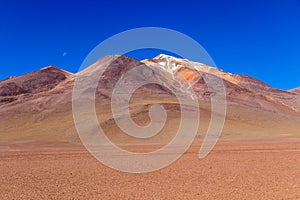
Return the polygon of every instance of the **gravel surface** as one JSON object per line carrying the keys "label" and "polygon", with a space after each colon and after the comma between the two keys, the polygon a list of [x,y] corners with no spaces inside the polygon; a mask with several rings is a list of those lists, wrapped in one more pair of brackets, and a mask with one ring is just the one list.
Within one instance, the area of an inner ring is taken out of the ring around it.
{"label": "gravel surface", "polygon": [[116,171],[105,166],[92,157],[88,152],[82,149],[73,149],[56,150],[52,149],[40,151],[35,150],[29,151],[0,151],[0,199],[105,199],[300,199],[300,142],[288,142],[221,142],[216,147],[205,159],[198,159],[199,146],[191,147],[180,159],[170,166],[155,172],[144,174],[129,174]]}

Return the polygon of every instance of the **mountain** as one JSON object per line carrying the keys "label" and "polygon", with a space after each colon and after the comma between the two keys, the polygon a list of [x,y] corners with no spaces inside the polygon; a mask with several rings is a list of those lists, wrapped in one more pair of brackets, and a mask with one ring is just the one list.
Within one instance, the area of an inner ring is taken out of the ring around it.
{"label": "mountain", "polygon": [[288,91],[298,94],[300,94],[300,87],[299,87],[297,88],[295,88]]}
{"label": "mountain", "polygon": [[[136,87],[136,83],[148,81],[164,83],[164,85],[152,83],[138,88],[130,100],[130,113],[134,121],[141,125],[146,125],[149,121],[148,113],[151,104],[158,103],[164,105],[168,115],[168,120],[160,134],[152,138],[151,142],[158,143],[172,139],[174,132],[178,127],[180,115],[180,107],[178,101],[172,91],[180,88],[184,95],[192,95],[188,92],[191,88],[195,94],[192,98],[199,100],[201,117],[199,135],[198,139],[202,139],[209,125],[211,114],[211,97],[217,97],[215,101],[227,99],[227,113],[222,138],[227,139],[232,138],[236,139],[274,137],[288,137],[299,136],[300,102],[299,90],[287,91],[276,89],[260,81],[248,76],[228,73],[220,69],[191,61],[161,54],[153,58],[140,61],[124,56],[107,56],[99,60],[91,66],[76,74],[70,73],[53,66],[47,67],[21,76],[8,78],[0,82],[0,125],[1,139],[0,144],[10,146],[28,143],[71,145],[79,145],[80,141],[75,128],[72,112],[72,95],[74,83],[78,77],[89,77],[99,80],[97,85],[95,106],[99,122],[110,138],[115,142],[120,144],[139,143],[140,139],[134,139],[123,134],[116,124],[111,112],[111,100],[115,86],[122,77],[136,69],[135,73],[131,73],[131,77],[125,80],[122,87],[122,91],[125,96],[129,91]],[[222,80],[227,95],[222,98],[220,86],[216,79]],[[207,79],[213,81],[209,83],[215,90],[210,90],[206,83]],[[87,88],[86,91],[81,91],[83,96],[88,93],[91,88]],[[103,72],[102,77],[97,76],[99,71]],[[113,62],[107,66],[108,60]],[[93,98],[91,95],[86,98]]]}
{"label": "mountain", "polygon": [[[149,65],[154,65],[171,72],[176,76],[180,75],[189,81],[192,82],[204,74],[209,74],[217,76],[222,78],[227,91],[226,95],[228,103],[232,103],[254,107],[272,111],[283,112],[294,111],[298,112],[300,107],[299,100],[299,96],[289,91],[286,91],[275,89],[261,81],[255,79],[249,76],[228,73],[215,67],[211,67],[201,63],[197,63],[189,61],[185,59],[180,59],[165,55],[158,55],[157,57],[147,60],[142,61]],[[203,91],[198,91],[199,94],[203,93]]]}

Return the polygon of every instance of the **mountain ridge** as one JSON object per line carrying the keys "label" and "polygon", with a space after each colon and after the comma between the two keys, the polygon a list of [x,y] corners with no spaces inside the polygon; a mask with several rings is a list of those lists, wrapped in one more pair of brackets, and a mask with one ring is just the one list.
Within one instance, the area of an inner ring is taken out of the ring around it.
{"label": "mountain ridge", "polygon": [[[219,72],[223,72],[226,73],[228,75],[237,77],[243,77],[260,84],[265,85],[266,87],[271,88],[279,91],[290,92],[290,93],[300,93],[300,86],[292,89],[279,89],[279,88],[275,88],[261,80],[255,78],[251,76],[246,74],[229,73],[219,68],[212,67],[203,63],[196,63],[206,67],[210,69],[218,70]],[[10,80],[15,78],[24,76],[33,72],[44,71],[44,70],[56,70],[56,71],[59,71],[65,74],[67,76],[77,76],[81,72],[73,73],[66,70],[64,69],[53,65],[50,65],[40,68],[39,70],[35,70],[21,75],[15,76],[14,75],[9,76],[1,80],[0,81],[0,83],[8,80]],[[179,61],[188,61],[188,62],[192,62],[192,61],[190,61],[186,59],[176,58],[177,57],[170,56],[165,54],[160,54],[151,59],[145,59],[140,61],[142,63],[154,64],[148,61],[156,60],[161,58],[165,58],[168,57],[171,58],[172,60],[178,60]],[[205,70],[207,73],[209,70]],[[124,56],[124,57],[127,57],[127,56]],[[193,62],[195,64],[196,62]],[[123,57],[123,55],[122,56]],[[203,68],[202,69],[203,70]]]}
{"label": "mountain ridge", "polygon": [[[52,66],[20,76],[11,78],[0,82],[0,130],[2,137],[0,144],[10,144],[18,142],[39,141],[47,142],[52,141],[66,142],[76,144],[80,143],[75,127],[72,114],[72,96],[74,84],[79,75],[94,78],[100,79],[96,91],[95,107],[101,124],[111,137],[115,139],[117,143],[126,143],[132,139],[118,135],[120,131],[117,127],[111,113],[111,104],[112,92],[119,79],[139,65],[138,71],[132,76],[133,80],[127,80],[123,92],[129,91],[134,85],[133,81],[142,82],[149,80],[158,80],[173,88],[180,88],[178,83],[182,84],[183,89],[187,86],[193,89],[199,102],[202,117],[200,134],[208,127],[211,113],[211,95],[218,95],[218,85],[215,86],[216,91],[209,91],[204,78],[217,77],[222,78],[226,91],[227,113],[223,137],[234,137],[234,138],[271,135],[279,136],[288,134],[297,136],[299,128],[298,121],[300,117],[300,95],[293,92],[274,89],[255,79],[244,76],[227,73],[222,70],[183,59],[175,58],[176,63],[159,58],[140,61],[126,56],[109,56],[100,59],[94,64],[79,73],[73,74]],[[180,106],[173,93],[165,87],[155,84],[150,84],[139,88],[133,95],[132,105],[130,107],[134,120],[142,124],[146,123],[149,118],[148,113],[151,104],[163,104],[171,118],[170,124],[167,124],[166,135],[155,139],[156,143],[165,140],[164,136],[169,137],[179,117]],[[104,68],[107,67],[101,77],[97,77],[95,72]],[[110,65],[106,67],[106,61],[113,60]],[[190,83],[185,85],[186,80]]]}
{"label": "mountain ridge", "polygon": [[[186,81],[196,91],[197,97],[201,100],[207,100],[211,94],[207,87],[205,77],[214,76],[218,77],[222,79],[226,90],[227,102],[235,104],[244,104],[247,106],[261,107],[267,109],[271,106],[276,110],[276,107],[284,107],[287,109],[298,112],[300,107],[298,102],[300,97],[297,92],[299,90],[280,90],[272,87],[261,81],[250,76],[228,73],[220,69],[206,65],[207,64],[193,62],[186,59],[177,58],[163,54],[161,54],[151,59],[146,59],[141,61],[125,56],[120,56],[116,55],[117,59],[109,67],[104,73],[99,83],[100,87],[107,85],[105,88],[111,90],[111,88],[118,80],[124,74],[135,66],[142,65],[146,68],[153,70],[162,77],[166,76],[165,72],[172,75],[173,79],[179,81],[179,83],[186,84]],[[70,89],[72,83],[81,72],[74,74],[66,71],[54,66],[48,66],[38,70],[19,76],[9,78],[0,82],[0,97],[15,97],[1,100],[0,102],[12,102],[20,95],[27,95],[40,93],[49,91],[62,84],[67,81]],[[92,67],[84,69],[89,71],[90,76],[93,74]],[[173,81],[166,78],[166,84]],[[106,93],[103,89],[102,94]]]}

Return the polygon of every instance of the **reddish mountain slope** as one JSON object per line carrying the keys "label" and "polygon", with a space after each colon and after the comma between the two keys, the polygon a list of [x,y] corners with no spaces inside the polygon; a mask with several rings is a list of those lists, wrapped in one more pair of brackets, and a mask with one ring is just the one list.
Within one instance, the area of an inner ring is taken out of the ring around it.
{"label": "reddish mountain slope", "polygon": [[295,88],[288,91],[295,93],[300,94],[300,87],[299,87],[297,88]]}

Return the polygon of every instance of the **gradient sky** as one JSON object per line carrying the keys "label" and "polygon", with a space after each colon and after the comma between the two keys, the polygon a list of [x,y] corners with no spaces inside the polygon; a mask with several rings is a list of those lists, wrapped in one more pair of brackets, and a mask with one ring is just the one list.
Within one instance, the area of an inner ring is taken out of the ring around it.
{"label": "gradient sky", "polygon": [[[0,0],[0,79],[13,75],[20,75],[50,65],[54,65],[71,72],[77,72],[84,59],[90,51],[102,41],[113,35],[126,30],[134,28],[150,26],[169,28],[179,31],[191,37],[197,41],[204,47],[214,60],[219,68],[229,72],[249,75],[261,80],[277,88],[288,89],[300,86],[300,0],[226,0],[170,1],[154,0],[142,1],[134,0],[84,1],[28,0],[24,1],[6,0]],[[147,50],[132,56],[141,59],[154,56],[159,52]]]}

